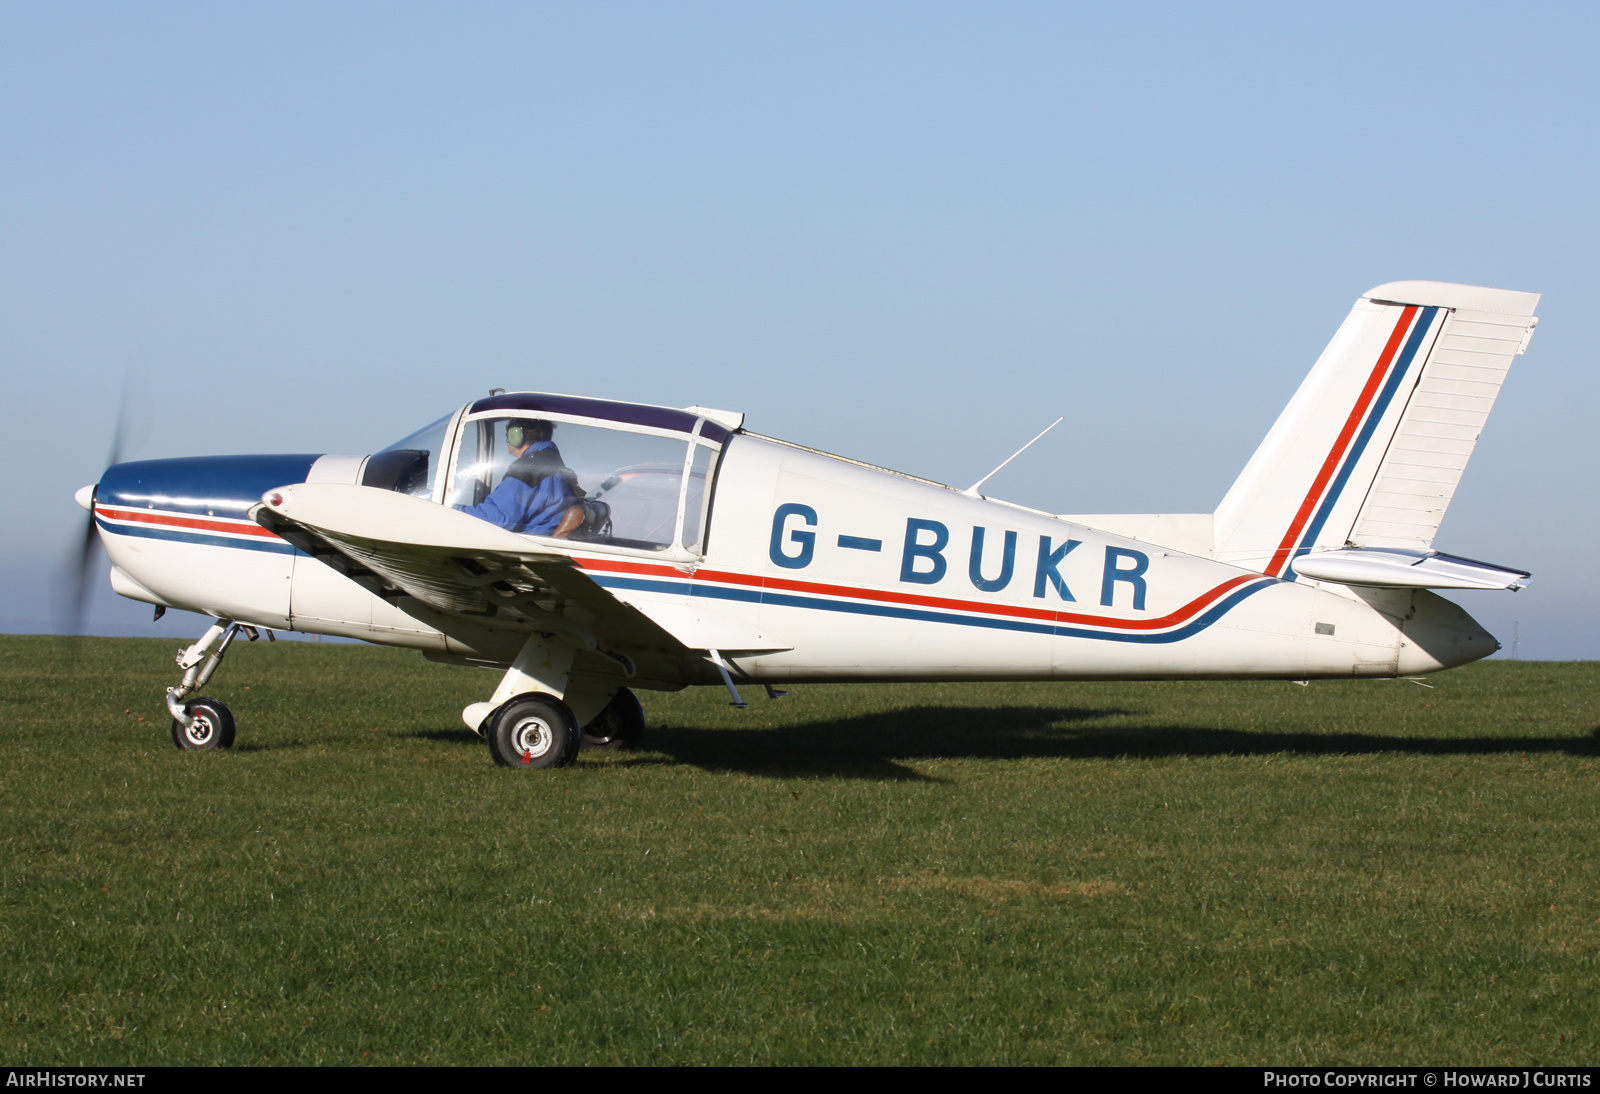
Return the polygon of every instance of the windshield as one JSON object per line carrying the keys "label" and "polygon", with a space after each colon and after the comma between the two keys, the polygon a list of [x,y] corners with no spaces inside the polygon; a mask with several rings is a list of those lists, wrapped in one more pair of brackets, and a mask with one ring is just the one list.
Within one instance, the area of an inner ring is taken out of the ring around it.
{"label": "windshield", "polygon": [[[509,416],[471,420],[462,429],[449,505],[516,532],[661,551],[673,545],[681,502],[689,517],[681,539],[688,548],[699,544],[703,493],[714,459],[714,450],[691,444],[686,437],[667,437],[526,417]],[[685,464],[691,464],[688,491],[684,487]]]}
{"label": "windshield", "polygon": [[362,477],[362,485],[425,497],[432,495],[439,460],[452,412],[368,458]]}

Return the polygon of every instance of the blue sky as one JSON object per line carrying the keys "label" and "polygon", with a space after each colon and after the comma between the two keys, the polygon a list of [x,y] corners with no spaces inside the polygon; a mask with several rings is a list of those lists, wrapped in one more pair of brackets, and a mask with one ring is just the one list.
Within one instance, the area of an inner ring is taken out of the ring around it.
{"label": "blue sky", "polygon": [[[1439,548],[1535,571],[1529,591],[1458,598],[1524,657],[1600,658],[1600,581],[1586,561],[1595,536],[1597,272],[1597,7],[959,4],[15,5],[0,10],[0,399],[11,518],[0,532],[0,630],[48,628],[48,582],[84,519],[70,499],[103,465],[125,377],[133,375],[131,457],[269,451],[370,452],[495,385],[742,409],[753,429],[965,486],[1060,414],[1068,421],[988,485],[994,495],[1058,512],[1211,511],[1360,292],[1384,281],[1424,277],[1543,292],[1540,331],[1514,369],[1440,535]],[[159,624],[102,586],[90,620],[97,632],[190,635],[197,623],[174,614]]]}

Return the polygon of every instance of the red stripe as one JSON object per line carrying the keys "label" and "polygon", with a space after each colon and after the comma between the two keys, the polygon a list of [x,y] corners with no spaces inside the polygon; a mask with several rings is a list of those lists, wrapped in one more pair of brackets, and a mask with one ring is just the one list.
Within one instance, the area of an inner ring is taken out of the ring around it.
{"label": "red stripe", "polygon": [[1334,444],[1265,571],[1268,576],[1280,576],[1316,504],[1343,458],[1354,435],[1377,393],[1406,332],[1419,309],[1415,306],[1406,306]]}
{"label": "red stripe", "polygon": [[111,519],[208,531],[214,531],[266,538],[278,538],[274,533],[252,522],[234,522],[186,517],[150,511],[131,510],[97,506],[96,513]]}
{"label": "red stripe", "polygon": [[[1167,616],[1155,619],[1116,619],[1055,610],[950,599],[890,591],[864,589],[775,577],[699,569],[691,576],[673,566],[608,559],[573,558],[578,568],[745,586],[953,610],[997,616],[1016,617],[1125,630],[1157,630],[1181,624],[1230,591],[1255,577],[1247,574],[1229,580],[1204,593]],[[95,512],[108,518],[143,523],[272,538],[279,537],[259,525],[192,518],[150,511],[119,509],[97,506]]]}
{"label": "red stripe", "polygon": [[[880,590],[873,590],[771,577],[702,569],[695,570],[692,580],[843,597],[852,599],[895,603],[1000,616],[1036,619],[1051,622],[1082,624],[1125,630],[1157,630],[1181,624],[1236,587],[1258,578],[1254,575],[1243,575],[1229,580],[1209,590],[1167,616],[1156,619],[1119,619],[1046,609],[959,600]],[[690,580],[691,576],[671,566],[591,558],[573,559],[579,568]]]}

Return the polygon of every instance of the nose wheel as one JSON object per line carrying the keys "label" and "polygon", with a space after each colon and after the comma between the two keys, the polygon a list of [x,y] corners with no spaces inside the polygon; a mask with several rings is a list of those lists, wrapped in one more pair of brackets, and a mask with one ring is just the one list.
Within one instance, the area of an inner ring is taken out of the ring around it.
{"label": "nose wheel", "polygon": [[212,698],[201,697],[185,702],[181,707],[189,719],[187,724],[175,717],[172,720],[172,735],[175,746],[184,751],[223,749],[231,747],[235,742],[236,727],[232,713],[227,706]]}
{"label": "nose wheel", "polygon": [[176,663],[185,672],[179,686],[167,688],[166,705],[172,717],[172,736],[176,747],[186,751],[224,749],[234,745],[236,729],[234,719],[227,706],[214,699],[203,697],[189,698],[209,681],[235,637],[242,632],[253,642],[261,636],[256,627],[226,619],[219,619],[196,643],[177,652]]}

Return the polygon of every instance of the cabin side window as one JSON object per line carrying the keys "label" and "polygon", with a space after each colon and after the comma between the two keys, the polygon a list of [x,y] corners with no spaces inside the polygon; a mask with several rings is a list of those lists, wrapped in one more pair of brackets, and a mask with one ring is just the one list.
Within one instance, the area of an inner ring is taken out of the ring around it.
{"label": "cabin side window", "polygon": [[[679,530],[680,501],[684,503],[683,545],[693,550],[699,542],[705,485],[715,451],[696,445],[691,455],[688,437],[656,435],[521,415],[506,415],[469,420],[463,428],[448,505],[518,533],[657,551],[670,549]],[[685,490],[686,466],[690,482]]]}

